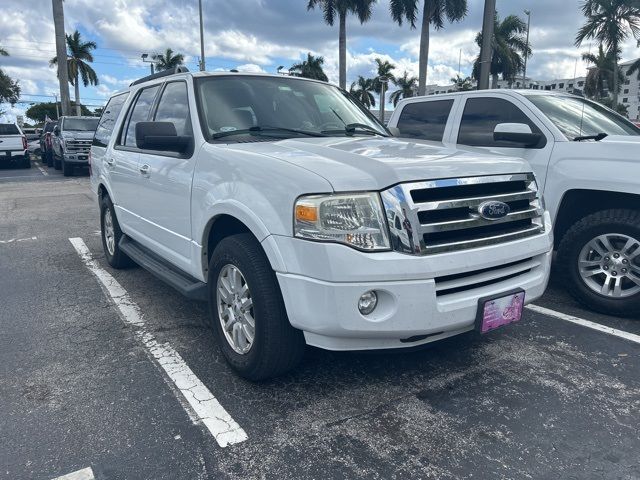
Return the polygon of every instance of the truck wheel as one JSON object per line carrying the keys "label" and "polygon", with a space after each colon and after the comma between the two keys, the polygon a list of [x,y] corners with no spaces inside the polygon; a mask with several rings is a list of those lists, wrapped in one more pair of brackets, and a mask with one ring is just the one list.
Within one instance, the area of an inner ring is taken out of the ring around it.
{"label": "truck wheel", "polygon": [[253,381],[268,379],[282,374],[295,367],[303,356],[305,344],[302,332],[293,328],[289,322],[277,279],[258,241],[250,234],[237,234],[223,239],[213,252],[209,266],[208,282],[209,318],[217,335],[219,344],[227,361],[239,375]]}
{"label": "truck wheel", "polygon": [[53,154],[51,150],[49,150],[45,152],[46,162],[47,166],[50,168],[54,167],[54,161]]}
{"label": "truck wheel", "polygon": [[119,243],[123,235],[118,222],[113,204],[109,197],[105,195],[101,200],[100,206],[101,222],[101,236],[104,253],[109,265],[117,269],[121,269],[129,267],[133,265],[133,261],[120,250]]}
{"label": "truck wheel", "polygon": [[62,169],[62,165],[61,160],[54,154],[56,153],[52,153],[53,161],[53,165],[55,169],[56,170],[60,170]]}
{"label": "truck wheel", "polygon": [[582,219],[573,225],[562,239],[558,253],[558,262],[569,291],[577,300],[593,310],[603,313],[638,318],[640,314],[640,212],[621,209],[614,209],[597,212]]}
{"label": "truck wheel", "polygon": [[30,169],[31,167],[31,159],[29,154],[25,155],[25,156],[22,164],[23,168]]}
{"label": "truck wheel", "polygon": [[74,166],[66,162],[65,162],[63,158],[61,161],[61,165],[63,173],[64,176],[67,177],[72,175],[74,171]]}

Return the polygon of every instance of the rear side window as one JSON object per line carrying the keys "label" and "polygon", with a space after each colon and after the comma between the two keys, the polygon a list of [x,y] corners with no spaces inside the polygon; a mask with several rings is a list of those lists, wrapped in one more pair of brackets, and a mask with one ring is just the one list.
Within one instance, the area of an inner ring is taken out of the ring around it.
{"label": "rear side window", "polygon": [[504,141],[495,141],[493,133],[496,126],[501,123],[519,123],[528,125],[534,133],[542,133],[540,129],[515,105],[509,101],[498,98],[469,98],[466,102],[460,126],[457,144],[482,147],[508,147],[513,148],[518,147],[522,148],[522,145]]}
{"label": "rear side window", "polygon": [[20,132],[18,128],[15,124],[0,124],[0,135],[18,135],[21,133]]}
{"label": "rear side window", "polygon": [[448,118],[453,105],[453,100],[439,100],[435,101],[412,103],[407,104],[402,111],[397,126],[401,136],[441,142],[443,137]]}
{"label": "rear side window", "polygon": [[135,104],[129,113],[129,117],[126,123],[126,129],[124,133],[124,139],[121,139],[121,144],[130,147],[136,147],[135,130],[135,125],[139,122],[148,120],[153,103],[160,86],[158,85],[152,87],[146,88],[141,91],[136,100]]}
{"label": "rear side window", "polygon": [[[99,121],[93,140],[93,145],[96,146],[106,147],[115,127],[115,123],[119,115],[128,96],[128,93],[124,93],[111,98],[107,104]],[[48,123],[45,132],[49,126]]]}
{"label": "rear side window", "polygon": [[172,82],[167,84],[161,96],[155,116],[155,121],[162,122],[171,122],[176,126],[177,135],[181,136],[185,135],[192,136],[192,128],[190,118],[187,90],[187,86],[185,82]]}

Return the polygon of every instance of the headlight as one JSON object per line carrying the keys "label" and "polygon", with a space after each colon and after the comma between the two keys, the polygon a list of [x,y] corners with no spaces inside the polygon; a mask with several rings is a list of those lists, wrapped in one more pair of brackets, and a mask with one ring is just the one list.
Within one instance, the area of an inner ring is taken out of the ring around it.
{"label": "headlight", "polygon": [[390,248],[386,225],[380,199],[377,193],[315,195],[302,197],[297,200],[294,213],[294,233],[296,237],[315,240],[342,243],[361,250],[372,251],[388,250]]}

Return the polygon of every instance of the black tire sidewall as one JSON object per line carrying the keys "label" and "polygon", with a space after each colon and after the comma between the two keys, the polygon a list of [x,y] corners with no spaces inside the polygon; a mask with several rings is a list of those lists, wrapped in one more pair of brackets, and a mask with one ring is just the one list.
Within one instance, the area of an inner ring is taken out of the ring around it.
{"label": "black tire sidewall", "polygon": [[573,295],[590,308],[599,312],[626,316],[640,313],[640,294],[636,294],[628,298],[616,299],[603,296],[590,289],[585,283],[580,275],[578,263],[580,253],[586,244],[595,237],[606,234],[624,234],[640,240],[640,225],[624,223],[613,218],[579,224],[574,225],[563,239],[559,251],[560,265],[564,272],[564,276]]}
{"label": "black tire sidewall", "polygon": [[[100,201],[100,213],[101,239],[105,256],[110,266],[117,269],[127,268],[134,263],[120,250],[119,243],[123,235],[119,225],[113,204],[109,197],[105,195]],[[110,254],[107,247],[104,231],[104,213],[107,208],[111,212],[114,231],[114,236],[115,246],[113,255]]]}

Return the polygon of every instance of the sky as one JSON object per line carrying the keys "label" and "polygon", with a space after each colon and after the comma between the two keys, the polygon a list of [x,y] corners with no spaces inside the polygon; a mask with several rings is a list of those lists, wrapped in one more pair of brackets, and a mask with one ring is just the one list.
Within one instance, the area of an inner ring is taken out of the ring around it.
{"label": "sky", "polygon": [[[81,102],[91,107],[103,105],[111,94],[126,87],[130,82],[149,73],[149,64],[142,63],[141,54],[162,52],[168,47],[185,55],[187,68],[196,71],[199,53],[198,0],[64,0],[66,33],[78,29],[84,39],[96,41],[94,66],[100,81],[99,86],[81,87]],[[205,53],[207,70],[238,70],[256,72],[275,72],[279,66],[288,67],[304,58],[309,52],[325,57],[325,70],[331,82],[338,83],[338,28],[325,25],[320,10],[307,11],[307,0],[202,0],[205,29]],[[51,0],[2,0],[0,11],[0,45],[11,53],[9,57],[0,57],[0,68],[21,83],[23,102],[12,108],[8,105],[0,106],[5,112],[0,121],[12,121],[26,110],[32,101],[52,101],[58,90],[55,70],[47,63],[56,54]],[[580,54],[598,47],[587,43],[581,49],[574,46],[575,33],[583,21],[579,8],[581,0],[497,0],[497,9],[501,18],[512,13],[524,17],[524,9],[532,10],[530,40],[534,55],[529,59],[528,76],[542,80],[585,75],[586,66],[580,59]],[[406,70],[414,76],[418,73],[419,30],[394,24],[389,13],[388,0],[377,0],[371,20],[362,26],[353,16],[347,21],[348,83],[360,75],[373,77],[376,57],[388,60],[397,66],[396,73],[400,75]],[[473,61],[479,50],[473,39],[482,25],[483,0],[468,0],[468,15],[462,22],[446,25],[442,30],[432,31],[427,84],[446,84],[460,70],[463,76],[470,74]],[[622,57],[626,60],[639,57],[640,51],[635,40],[630,39],[624,46]]]}

